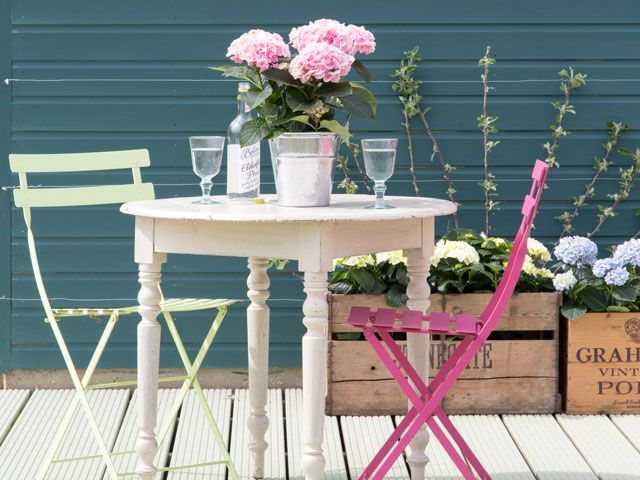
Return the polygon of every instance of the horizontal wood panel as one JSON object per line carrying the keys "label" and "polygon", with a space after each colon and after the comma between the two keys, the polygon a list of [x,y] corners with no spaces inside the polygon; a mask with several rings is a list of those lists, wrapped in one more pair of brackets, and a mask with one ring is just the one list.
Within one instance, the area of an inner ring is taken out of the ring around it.
{"label": "horizontal wood panel", "polygon": [[[145,60],[132,62],[110,61],[97,62],[85,61],[40,61],[14,62],[12,69],[12,78],[24,79],[11,84],[14,98],[25,97],[89,96],[104,97],[118,96],[131,97],[163,96],[170,97],[224,97],[235,100],[238,81],[224,78],[208,69],[212,61],[176,61],[160,62]],[[489,77],[493,88],[490,96],[519,95],[539,96],[560,94],[557,72],[567,66],[566,60],[539,61],[505,60],[498,55],[498,62],[493,66]],[[429,56],[429,49],[425,48],[425,59],[420,62],[414,77],[425,82],[421,89],[428,102],[432,96],[453,95],[481,95],[482,89],[477,60],[432,60]],[[587,86],[576,92],[576,96],[603,95],[638,95],[639,82],[624,79],[640,79],[640,65],[639,61],[571,61],[576,71],[587,74],[589,79]],[[398,60],[378,61],[367,58],[366,65],[377,82],[367,85],[375,95],[393,95],[390,89],[391,74],[398,66]],[[27,80],[69,79],[74,81],[48,82]],[[618,81],[611,81],[611,70],[615,70]],[[353,74],[349,77],[356,82],[361,80]]]}
{"label": "horizontal wood panel", "polygon": [[[491,44],[495,53],[503,60],[570,59],[594,60],[610,57],[614,50],[616,59],[636,60],[640,58],[636,49],[619,49],[619,45],[640,43],[640,27],[636,25],[477,25],[472,28],[461,25],[436,25],[412,24],[408,25],[370,25],[370,29],[376,36],[377,50],[370,58],[378,60],[398,60],[401,52],[419,44],[428,46],[430,59],[455,60],[476,59],[483,55],[484,45]],[[12,58],[21,61],[57,61],[136,60],[225,61],[226,47],[245,30],[245,26],[198,25],[192,27],[164,25],[154,26],[85,26],[15,26],[12,32]],[[272,30],[285,36],[290,31],[289,27],[278,26]],[[167,36],[171,36],[171,49],[166,46]],[[522,45],[534,44],[535,48],[522,48]]]}
{"label": "horizontal wood panel", "polygon": [[[519,413],[552,413],[558,410],[557,378],[513,378],[477,381],[473,380],[459,380],[452,388],[443,401],[443,409],[450,414],[496,414]],[[406,396],[393,380],[375,382],[351,382],[332,385],[330,395],[327,399],[327,413],[334,415],[362,415],[365,410],[368,415],[401,415],[406,413],[407,405]]]}
{"label": "horizontal wood panel", "polygon": [[[500,379],[507,377],[541,377],[556,378],[558,373],[558,340],[523,340],[496,340],[487,342],[462,374],[461,379],[477,380]],[[367,341],[331,341],[330,350],[330,376],[332,384],[362,381],[364,383],[394,379]],[[433,377],[454,349],[458,342],[444,342],[433,339],[430,344],[430,375]],[[401,349],[406,354],[406,342],[398,342]],[[531,363],[535,358],[535,366]]]}
{"label": "horizontal wood panel", "polygon": [[[560,295],[555,293],[517,294],[512,297],[504,313],[496,327],[495,331],[536,331],[545,330],[559,332],[559,306],[561,299]],[[347,324],[350,311],[353,306],[367,306],[373,309],[388,308],[382,295],[330,295],[330,329],[332,333],[361,331]],[[472,294],[449,295],[433,294],[430,297],[431,302],[430,311],[445,311],[451,314],[463,313],[477,316],[481,313],[491,297],[489,293],[476,293]]]}
{"label": "horizontal wood panel", "polygon": [[[271,23],[303,23],[311,19],[324,17],[330,11],[336,10],[344,21],[372,24],[385,23],[451,23],[474,24],[481,23],[498,24],[521,23],[524,19],[532,23],[559,24],[637,23],[637,18],[630,13],[637,4],[632,0],[621,0],[615,9],[607,9],[597,2],[584,2],[578,10],[574,5],[550,0],[540,0],[534,3],[492,2],[479,9],[475,0],[460,0],[454,3],[440,0],[430,3],[428,8],[414,8],[413,2],[402,2],[396,5],[405,8],[390,8],[387,0],[357,0],[349,2],[329,0],[321,4],[305,3],[304,14],[300,10],[298,1],[284,0],[279,2],[279,9],[268,8],[268,4],[257,4],[251,8],[262,24]],[[14,4],[12,23],[21,25],[38,24],[85,24],[89,25],[142,24],[200,24],[207,23],[256,25],[243,8],[231,8],[213,12],[210,1],[205,0],[194,0],[189,3],[189,8],[170,2],[160,4],[152,0],[122,3],[117,10],[103,3],[78,0],[65,0],[65,10],[47,0],[23,0]]]}
{"label": "horizontal wood panel", "polygon": [[[185,97],[178,99],[156,97],[133,101],[120,98],[98,100],[89,98],[42,99],[38,97],[13,101],[13,132],[25,131],[40,132],[52,131],[89,132],[107,131],[120,132],[181,132],[224,131],[235,114],[236,106],[230,102],[213,99],[197,99]],[[608,97],[586,97],[576,98],[575,105],[580,114],[569,119],[566,127],[575,130],[602,129],[608,120],[620,118],[622,111],[624,121],[630,124],[640,124],[640,96],[612,96]],[[500,117],[498,127],[516,131],[546,130],[555,112],[549,104],[559,97],[494,97],[491,103],[491,113]],[[437,130],[477,131],[476,117],[481,108],[480,98],[466,97],[435,97],[431,102],[430,119]],[[378,107],[376,122],[354,119],[352,125],[355,130],[380,131],[401,131],[401,108],[394,97],[381,97]],[[412,124],[412,129],[422,130],[417,118]],[[65,108],[66,115],[60,116],[60,108]]]}

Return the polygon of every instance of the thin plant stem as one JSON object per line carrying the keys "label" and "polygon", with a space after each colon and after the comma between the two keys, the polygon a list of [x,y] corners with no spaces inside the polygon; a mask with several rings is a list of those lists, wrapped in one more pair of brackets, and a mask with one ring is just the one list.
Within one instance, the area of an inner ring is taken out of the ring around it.
{"label": "thin plant stem", "polygon": [[[450,175],[450,170],[451,168],[445,161],[438,143],[429,124],[425,112],[420,111],[418,115],[433,145],[433,150],[437,157],[443,173],[443,178],[445,179],[448,188],[447,193],[451,202],[458,205],[455,195],[456,191]],[[457,210],[453,215],[454,222],[456,230],[459,230],[459,224]]]}
{"label": "thin plant stem", "polygon": [[498,118],[497,116],[489,116],[487,106],[488,94],[491,88],[488,83],[489,67],[495,62],[495,58],[490,57],[491,46],[487,46],[483,57],[479,60],[478,65],[483,68],[483,72],[481,76],[483,91],[482,113],[478,120],[478,125],[482,132],[483,138],[483,159],[484,181],[479,184],[483,188],[484,196],[485,218],[485,233],[489,236],[491,228],[490,221],[491,210],[497,210],[498,202],[493,201],[491,198],[497,196],[497,185],[489,169],[489,155],[492,150],[500,141],[489,141],[490,134],[498,132],[495,124]]}
{"label": "thin plant stem", "polygon": [[409,119],[408,115],[406,111],[403,112],[404,118],[404,124],[407,136],[408,144],[409,155],[410,165],[410,171],[412,182],[416,196],[419,196],[419,188],[417,184],[417,180],[415,172],[414,152],[413,151],[412,136],[409,123]]}
{"label": "thin plant stem", "polygon": [[360,162],[358,157],[359,155],[357,147],[352,143],[349,142],[347,145],[348,150],[353,158],[358,169],[360,173],[365,187],[368,193],[373,192],[368,182],[367,176]]}
{"label": "thin plant stem", "polygon": [[597,217],[598,221],[594,229],[587,234],[587,238],[592,238],[601,228],[608,219],[617,215],[616,209],[623,200],[627,199],[631,190],[640,171],[640,147],[633,152],[622,149],[621,152],[624,155],[629,155],[633,157],[635,163],[628,168],[620,170],[620,190],[614,194],[608,195],[612,202],[610,206],[605,208],[599,205],[600,212]]}
{"label": "thin plant stem", "polygon": [[595,172],[591,180],[587,185],[584,193],[574,199],[574,210],[570,213],[565,211],[558,219],[562,221],[563,225],[563,229],[555,245],[565,236],[573,230],[573,222],[578,215],[580,210],[586,203],[591,198],[595,195],[595,186],[602,173],[606,172],[608,168],[612,164],[609,160],[612,151],[614,151],[619,141],[621,133],[628,130],[628,126],[621,123],[613,122],[608,122],[609,132],[609,140],[603,144],[604,152],[603,158],[596,156],[594,166]]}

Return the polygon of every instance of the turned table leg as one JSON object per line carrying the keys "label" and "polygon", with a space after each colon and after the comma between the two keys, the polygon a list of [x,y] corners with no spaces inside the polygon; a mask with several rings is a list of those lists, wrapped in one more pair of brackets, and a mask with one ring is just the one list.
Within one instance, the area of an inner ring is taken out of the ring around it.
{"label": "turned table leg", "polygon": [[[427,219],[423,234],[423,248],[406,250],[407,262],[407,269],[410,282],[407,288],[407,294],[408,298],[407,305],[409,309],[426,312],[430,304],[429,298],[430,290],[427,281],[429,269],[429,260],[433,251],[433,219]],[[429,335],[408,333],[407,338],[408,359],[421,377],[428,385],[429,365],[429,345],[430,339]],[[410,444],[407,458],[411,471],[411,480],[423,480],[425,476],[425,467],[429,460],[425,452],[429,441],[429,435],[426,425],[423,426]],[[409,404],[409,409],[413,405]]]}
{"label": "turned table leg", "polygon": [[154,480],[157,470],[153,463],[158,447],[154,430],[156,425],[160,343],[161,327],[156,318],[160,311],[161,294],[159,288],[161,277],[161,256],[154,254],[152,263],[139,263],[139,282],[141,286],[138,295],[139,306],[138,310],[141,316],[137,329],[138,407],[138,429],[135,447],[138,457],[135,472],[140,480]]}
{"label": "turned table leg", "polygon": [[325,398],[326,390],[327,344],[328,308],[327,272],[312,273],[304,272],[304,289],[306,296],[303,306],[304,317],[303,322],[307,329],[302,341],[303,369],[303,443],[302,469],[305,480],[319,480],[323,476],[325,464],[322,447],[323,443]]}
{"label": "turned table leg", "polygon": [[250,411],[247,426],[250,436],[248,447],[251,455],[251,470],[252,478],[259,479],[264,478],[264,464],[265,454],[268,444],[265,438],[269,425],[266,409],[267,401],[268,375],[269,329],[270,312],[266,302],[269,296],[269,288],[270,282],[267,272],[269,260],[265,258],[249,257],[248,266],[250,271],[247,282],[248,290],[248,296],[251,302],[247,310],[248,360],[248,371]]}

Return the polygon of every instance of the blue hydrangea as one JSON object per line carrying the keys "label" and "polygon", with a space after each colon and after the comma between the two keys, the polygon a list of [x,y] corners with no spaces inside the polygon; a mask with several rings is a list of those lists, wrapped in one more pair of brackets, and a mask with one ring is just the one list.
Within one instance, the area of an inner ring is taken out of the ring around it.
{"label": "blue hydrangea", "polygon": [[562,262],[567,265],[576,266],[589,265],[593,265],[597,258],[598,249],[596,244],[592,241],[585,237],[573,236],[561,238],[554,250],[554,255]]}
{"label": "blue hydrangea", "polygon": [[629,277],[629,271],[625,268],[614,268],[607,273],[605,277],[605,282],[609,285],[622,286],[628,281]]}
{"label": "blue hydrangea", "polygon": [[620,259],[613,257],[608,258],[597,260],[592,267],[592,271],[595,276],[601,278],[605,277],[609,271],[622,268],[624,265]]}
{"label": "blue hydrangea", "polygon": [[632,239],[625,242],[617,247],[614,253],[614,258],[618,259],[625,265],[632,265],[637,267],[640,266],[640,239]]}

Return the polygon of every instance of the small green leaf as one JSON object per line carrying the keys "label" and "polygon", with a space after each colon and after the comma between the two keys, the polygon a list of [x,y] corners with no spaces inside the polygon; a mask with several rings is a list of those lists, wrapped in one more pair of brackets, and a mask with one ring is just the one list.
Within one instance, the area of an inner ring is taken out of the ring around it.
{"label": "small green leaf", "polygon": [[406,294],[406,290],[403,286],[399,285],[394,285],[384,294],[384,298],[387,305],[393,308],[397,308],[401,307],[405,305],[408,299]]}
{"label": "small green leaf", "polygon": [[294,122],[302,123],[307,125],[311,125],[310,122],[309,117],[306,115],[300,115],[292,117],[286,120],[285,123]]}
{"label": "small green leaf", "polygon": [[306,111],[312,109],[319,108],[322,103],[319,99],[309,100],[302,91],[295,89],[289,89],[285,96],[287,105],[294,111]]}
{"label": "small green leaf", "polygon": [[601,290],[596,287],[589,285],[583,289],[580,293],[580,299],[591,311],[596,312],[601,312],[605,311],[609,303],[607,293]]}
{"label": "small green leaf", "polygon": [[320,128],[323,128],[335,133],[340,137],[343,142],[347,142],[351,135],[348,129],[337,121],[335,120],[322,120],[320,123]]}
{"label": "small green leaf", "polygon": [[372,76],[370,72],[360,60],[355,60],[353,64],[352,65],[353,68],[356,72],[364,81],[368,83],[372,81]]}
{"label": "small green leaf", "polygon": [[290,74],[288,70],[282,69],[273,68],[262,72],[262,75],[268,79],[284,84],[294,86],[301,87],[303,84],[297,80]]}
{"label": "small green leaf", "polygon": [[207,67],[210,69],[222,72],[222,77],[229,77],[236,78],[249,81],[257,85],[260,83],[258,75],[256,71],[248,66],[244,65],[232,64],[234,65],[226,65],[211,67]]}
{"label": "small green leaf", "polygon": [[263,117],[257,117],[242,125],[240,133],[240,142],[241,146],[246,146],[251,145],[263,139],[271,132],[271,128]]}
{"label": "small green leaf", "polygon": [[365,270],[358,269],[352,271],[353,278],[362,288],[366,293],[371,292],[375,286],[375,279],[373,275],[369,272]]}
{"label": "small green leaf", "polygon": [[611,312],[624,313],[630,312],[630,309],[626,307],[622,306],[608,306],[607,308],[607,312]]}
{"label": "small green leaf", "polygon": [[636,288],[630,285],[618,287],[613,290],[613,298],[621,302],[634,302],[638,296],[638,292]]}
{"label": "small green leaf", "polygon": [[587,309],[585,307],[579,306],[572,304],[568,304],[561,307],[561,312],[563,316],[569,320],[574,320],[578,318],[587,313]]}
{"label": "small green leaf", "polygon": [[351,114],[357,117],[370,119],[374,120],[377,107],[377,101],[371,92],[366,88],[351,82],[352,94],[339,97],[346,110]]}
{"label": "small green leaf", "polygon": [[352,292],[354,288],[352,284],[348,282],[344,281],[338,281],[329,285],[329,289],[332,293],[341,294],[348,294]]}
{"label": "small green leaf", "polygon": [[252,110],[264,102],[273,92],[271,87],[267,82],[263,89],[253,88],[246,92],[238,96],[239,99],[245,101],[248,107]]}
{"label": "small green leaf", "polygon": [[340,97],[345,95],[349,95],[352,93],[352,89],[351,85],[347,82],[340,82],[338,83],[325,83],[317,89],[317,94],[321,96],[325,96]]}

